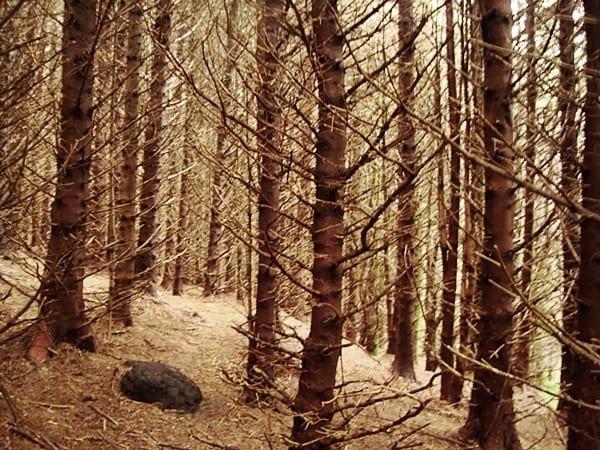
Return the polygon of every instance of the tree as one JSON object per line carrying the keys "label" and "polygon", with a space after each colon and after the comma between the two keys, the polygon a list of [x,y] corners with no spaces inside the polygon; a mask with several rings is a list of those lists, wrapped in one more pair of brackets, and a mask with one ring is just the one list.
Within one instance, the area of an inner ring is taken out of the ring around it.
{"label": "tree", "polygon": [[17,184],[18,177],[15,176],[13,168],[20,165],[21,156],[14,147],[10,146],[10,122],[8,118],[12,113],[9,100],[11,88],[11,69],[13,69],[11,50],[12,44],[9,38],[14,32],[13,22],[7,17],[11,13],[7,2],[4,7],[0,6],[0,13],[3,20],[3,27],[0,27],[0,94],[3,106],[0,112],[0,229],[0,253],[12,247],[11,239],[15,233],[12,229],[14,225],[10,212],[16,209],[14,203],[16,198]]}
{"label": "tree", "polygon": [[284,0],[272,1],[262,0],[260,4],[260,18],[257,28],[257,60],[259,80],[257,95],[257,150],[260,156],[260,189],[258,203],[258,259],[257,290],[254,316],[251,325],[251,335],[247,368],[249,386],[245,393],[248,400],[254,400],[274,377],[274,369],[273,365],[275,336],[274,329],[276,319],[277,297],[277,269],[275,259],[278,255],[280,178],[282,171],[280,150],[281,140],[280,132],[281,110],[277,96],[277,69],[280,62],[279,54],[282,43],[282,26],[285,15],[285,4]]}
{"label": "tree", "polygon": [[[537,85],[535,61],[536,46],[535,41],[535,2],[530,0],[527,4],[525,29],[527,34],[526,77],[527,82],[526,89],[526,107],[528,119],[526,126],[526,138],[527,146],[525,150],[526,179],[532,181],[535,175],[535,128]],[[534,237],[533,233],[534,217],[534,198],[529,188],[525,188],[524,197],[523,252],[523,259],[521,273],[521,290],[527,302],[533,297],[531,290]],[[521,378],[526,379],[529,373],[530,361],[530,348],[532,340],[532,331],[531,314],[528,307],[524,307],[519,317],[517,332],[517,340],[514,352],[514,374]]]}
{"label": "tree", "polygon": [[513,274],[512,237],[514,218],[514,184],[509,177],[513,174],[512,123],[510,108],[511,85],[512,15],[510,0],[485,0],[481,3],[482,9],[481,29],[483,34],[484,52],[483,112],[484,116],[484,147],[489,165],[485,169],[484,244],[480,278],[481,299],[479,307],[477,365],[475,369],[469,414],[464,430],[469,435],[477,439],[484,450],[516,450],[521,448],[515,425],[512,398],[512,383],[504,374],[509,372],[511,355],[510,338],[513,332],[513,296],[511,292],[511,278]]}
{"label": "tree", "polygon": [[93,63],[96,23],[96,0],[65,0],[64,9],[62,47],[62,76],[60,136],[56,153],[57,170],[56,189],[51,211],[52,225],[46,260],[45,272],[40,289],[41,302],[40,317],[41,321],[29,348],[28,356],[36,365],[47,360],[50,346],[59,342],[68,342],[88,351],[95,351],[95,344],[90,325],[86,318],[83,291],[87,207],[93,119],[93,84],[94,76]]}
{"label": "tree", "polygon": [[235,69],[236,59],[234,52],[236,48],[236,35],[237,18],[239,7],[239,0],[232,0],[227,11],[226,45],[225,52],[226,63],[222,75],[222,85],[224,98],[220,99],[222,111],[222,122],[217,129],[217,139],[214,158],[216,163],[212,173],[211,189],[212,193],[209,226],[209,233],[205,275],[204,280],[204,296],[212,295],[216,292],[218,275],[219,246],[223,233],[223,226],[221,216],[222,210],[224,206],[223,191],[225,172],[223,168],[227,163],[228,150],[227,133],[228,129],[226,125],[228,110],[231,103],[230,99],[233,74]]}
{"label": "tree", "polygon": [[[404,195],[400,196],[398,200],[397,232],[398,236],[397,249],[397,269],[396,282],[394,288],[394,320],[396,332],[393,368],[394,373],[414,381],[415,313],[416,294],[413,239],[415,224],[415,208],[414,187],[409,187]],[[406,109],[411,109],[414,102],[414,97],[412,92],[414,80],[414,40],[410,37],[414,29],[414,22],[412,12],[413,4],[412,0],[403,0],[398,3],[399,18],[398,29],[400,42],[404,47],[399,59],[399,76],[400,94]],[[399,156],[400,162],[399,178],[401,183],[413,176],[416,164],[415,145],[415,129],[408,114],[404,113],[400,115],[398,122],[398,137],[400,144]],[[407,37],[412,40],[404,42]]]}
{"label": "tree", "polygon": [[597,344],[600,339],[600,221],[600,143],[598,137],[600,133],[600,80],[597,75],[600,70],[600,5],[597,1],[584,0],[585,19],[584,24],[587,43],[585,70],[587,77],[584,110],[585,119],[583,156],[581,181],[582,185],[582,205],[590,214],[582,217],[580,225],[581,238],[577,306],[574,325],[578,340],[584,345],[589,346],[592,356],[579,353],[570,356],[568,362],[573,365],[569,375],[571,384],[570,394],[578,403],[567,407],[569,429],[567,449],[600,449],[600,412],[597,407],[600,400],[600,379],[597,375],[600,365]]}
{"label": "tree", "polygon": [[131,309],[130,305],[132,296],[135,292],[135,251],[136,247],[135,230],[136,208],[135,209],[138,144],[138,132],[139,86],[141,59],[141,32],[142,10],[134,1],[125,4],[128,19],[127,24],[128,35],[127,42],[125,72],[125,91],[124,95],[125,115],[122,130],[123,139],[121,160],[118,175],[118,185],[116,189],[115,210],[115,215],[118,222],[117,229],[117,239],[114,252],[116,259],[115,269],[113,273],[114,281],[111,286],[110,297],[110,310],[112,319],[117,325],[128,326],[132,325]]}
{"label": "tree", "polygon": [[192,146],[192,127],[191,123],[192,114],[189,105],[186,112],[187,118],[184,132],[183,153],[183,171],[181,174],[179,198],[179,205],[176,234],[175,239],[175,249],[176,255],[172,286],[172,295],[182,295],[185,277],[186,247],[185,236],[185,232],[189,223],[188,217],[190,198],[190,189],[189,185],[191,181],[190,171],[192,166],[191,162]]}
{"label": "tree", "polygon": [[[573,16],[575,5],[575,0],[559,0],[558,8],[559,18],[560,72],[560,88],[558,98],[558,111],[560,115],[560,125],[561,129],[560,144],[561,170],[561,189],[568,195],[577,200],[580,196],[578,183],[579,165],[577,146],[578,127],[576,123],[577,106],[575,89],[577,78],[575,71],[574,23]],[[566,292],[562,310],[564,331],[572,335],[575,331],[573,321],[576,309],[579,236],[578,225],[572,215],[567,213],[563,221],[562,253],[563,261],[563,282]],[[568,393],[570,387],[569,372],[572,368],[570,361],[572,351],[569,345],[563,345],[563,352],[561,376],[561,389],[562,393]],[[569,405],[561,396],[557,409],[562,410]]]}
{"label": "tree", "polygon": [[309,337],[305,340],[298,390],[293,406],[294,415],[291,439],[299,445],[312,443],[302,448],[325,449],[329,446],[323,442],[323,430],[331,421],[334,410],[333,391],[335,383],[337,363],[341,352],[342,322],[342,257],[344,226],[344,210],[343,201],[347,114],[344,80],[343,55],[344,35],[339,23],[337,0],[313,0],[311,12],[313,39],[313,63],[316,70],[319,103],[318,108],[318,126],[313,175],[316,188],[316,200],[313,206],[312,236],[314,256],[312,271],[313,282],[312,293],[314,305],[311,311],[311,323]]}
{"label": "tree", "polygon": [[[457,267],[459,235],[460,185],[460,157],[456,148],[450,147],[450,175],[449,179],[450,207],[445,215],[446,223],[446,228],[442,242],[443,288],[442,313],[442,324],[440,358],[446,370],[442,370],[441,385],[441,398],[452,403],[458,402],[461,396],[460,385],[452,369],[456,368],[455,358],[452,349],[454,345],[454,337],[455,307],[457,291]],[[452,145],[460,145],[460,123],[456,76],[456,60],[455,55],[453,2],[446,2],[446,35],[448,99],[450,138]]]}
{"label": "tree", "polygon": [[156,268],[157,262],[156,251],[158,227],[158,194],[160,183],[158,174],[160,165],[163,100],[166,83],[166,55],[171,29],[171,15],[173,11],[173,0],[159,0],[157,6],[158,10],[152,35],[153,48],[152,57],[152,80],[150,88],[150,98],[148,108],[148,122],[145,132],[145,143],[143,149],[143,176],[140,199],[140,221],[138,243],[138,251],[135,262],[135,270],[136,274],[142,282],[144,291],[149,294],[156,295]]}

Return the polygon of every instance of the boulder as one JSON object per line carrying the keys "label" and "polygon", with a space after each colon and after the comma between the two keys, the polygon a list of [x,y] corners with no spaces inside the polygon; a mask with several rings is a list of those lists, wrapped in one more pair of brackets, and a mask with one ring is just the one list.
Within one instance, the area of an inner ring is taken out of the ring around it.
{"label": "boulder", "polygon": [[202,395],[198,386],[189,378],[176,368],[158,362],[140,361],[128,361],[124,363],[132,368],[122,376],[120,384],[121,390],[128,398],[136,401],[160,404],[161,409],[173,409],[188,412],[195,412],[202,400]]}

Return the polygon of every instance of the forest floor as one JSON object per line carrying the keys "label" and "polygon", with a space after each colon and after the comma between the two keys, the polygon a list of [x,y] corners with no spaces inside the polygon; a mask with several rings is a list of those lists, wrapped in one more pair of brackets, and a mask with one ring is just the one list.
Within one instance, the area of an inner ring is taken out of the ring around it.
{"label": "forest floor", "polygon": [[[234,381],[240,379],[244,368],[247,340],[233,328],[245,323],[245,307],[230,296],[203,297],[197,289],[189,287],[183,296],[173,296],[161,290],[159,299],[142,298],[134,303],[135,325],[125,330],[111,330],[107,320],[102,318],[94,324],[98,350],[94,353],[82,352],[68,345],[59,345],[52,359],[37,368],[24,358],[31,333],[26,330],[27,321],[0,334],[0,449],[225,449],[234,450],[285,449],[292,421],[290,410],[283,405],[268,407],[249,406],[240,401],[241,388]],[[351,419],[341,436],[373,429],[395,420],[423,401],[427,405],[418,415],[389,430],[341,444],[342,449],[391,449],[395,448],[444,449],[474,448],[472,443],[461,441],[458,432],[466,417],[467,402],[452,406],[438,400],[438,377],[428,388],[409,394],[431,382],[433,373],[417,368],[417,382],[407,383],[400,379],[390,381],[390,355],[374,357],[354,344],[344,348],[339,377],[353,393],[346,400],[365,400],[377,395],[395,395],[399,397],[366,408]],[[158,361],[177,367],[200,386],[204,399],[197,412],[190,414],[162,410],[155,405],[135,402],[125,397],[119,390],[119,378],[129,369],[123,364],[128,359]],[[519,432],[525,449],[551,450],[564,448],[564,440],[554,413],[532,389],[517,389],[515,393]],[[0,303],[0,329],[29,300],[39,285],[32,265],[13,257],[0,260],[0,296],[12,288],[11,295]],[[90,307],[98,313],[106,297],[107,277],[99,273],[86,279],[86,298]],[[297,383],[297,369],[278,379],[281,391],[293,396]],[[307,320],[288,319],[285,323],[301,336],[308,332]],[[35,304],[23,317],[30,320],[36,317]],[[338,423],[356,412],[350,409],[337,417]]]}

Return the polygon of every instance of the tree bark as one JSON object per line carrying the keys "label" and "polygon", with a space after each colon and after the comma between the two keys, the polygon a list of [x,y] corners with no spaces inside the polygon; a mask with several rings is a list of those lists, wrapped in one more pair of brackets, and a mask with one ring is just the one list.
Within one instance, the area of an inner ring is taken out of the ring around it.
{"label": "tree bark", "polygon": [[52,224],[46,259],[46,268],[40,289],[41,297],[40,324],[29,348],[28,356],[36,364],[44,362],[48,357],[49,349],[54,343],[68,342],[88,351],[95,351],[95,342],[86,318],[83,290],[86,226],[89,175],[90,171],[93,115],[93,60],[96,24],[96,0],[65,0],[64,9],[62,49],[63,58],[61,120],[59,144],[56,152],[57,170],[56,191],[51,210]]}
{"label": "tree bark", "polygon": [[[445,242],[441,243],[446,246],[442,262],[443,272],[442,326],[440,356],[442,363],[441,390],[441,399],[453,403],[460,401],[461,393],[459,389],[460,385],[455,374],[451,369],[456,369],[456,359],[453,352],[455,334],[454,330],[457,289],[457,268],[458,246],[460,201],[460,159],[458,151],[450,146],[450,177],[449,181],[450,201],[450,207],[445,215],[447,231]],[[460,145],[460,123],[455,65],[456,66],[454,34],[454,24],[453,3],[451,0],[446,3],[446,31],[447,69],[450,139],[456,145]]]}
{"label": "tree bark", "polygon": [[[534,183],[535,167],[535,132],[534,125],[536,117],[537,80],[535,66],[536,47],[535,42],[535,1],[529,0],[527,6],[525,27],[527,35],[527,71],[526,104],[528,120],[526,128],[526,179]],[[532,266],[534,261],[533,252],[534,199],[529,189],[524,188],[524,220],[523,239],[524,243],[522,269],[521,290],[527,302],[531,297],[530,287],[532,274]],[[533,332],[530,309],[525,305],[518,316],[517,336],[514,357],[514,375],[524,379],[528,378],[530,363],[530,349]]]}
{"label": "tree bark", "polygon": [[315,153],[316,163],[313,173],[316,187],[316,201],[313,207],[314,212],[312,230],[314,257],[312,272],[314,292],[310,334],[305,342],[298,392],[293,405],[294,416],[292,434],[292,440],[298,444],[292,448],[328,449],[327,438],[324,428],[330,423],[335,409],[334,392],[337,365],[341,352],[341,341],[343,317],[341,309],[342,280],[343,276],[341,264],[344,229],[344,209],[343,202],[347,115],[344,81],[343,54],[344,35],[340,27],[336,0],[313,0],[311,14],[312,20],[314,63],[317,73],[319,104],[319,114],[316,149]]}
{"label": "tree bark", "polygon": [[[558,98],[558,110],[560,115],[561,133],[560,147],[561,163],[561,187],[566,194],[571,196],[574,201],[580,201],[580,189],[578,177],[579,167],[577,148],[578,125],[576,123],[577,106],[575,89],[576,85],[574,40],[575,32],[573,14],[575,6],[575,0],[560,0],[558,8],[559,18],[560,72],[560,88]],[[576,309],[578,262],[578,253],[580,243],[578,225],[573,217],[567,212],[563,220],[562,241],[563,269],[563,282],[565,289],[564,303],[562,307],[563,327],[566,333],[573,335],[575,331],[574,324],[574,317]],[[563,358],[561,370],[561,392],[568,395],[571,383],[569,370],[573,367],[569,360],[572,356],[569,345],[563,345]],[[561,397],[557,407],[558,411],[564,411],[570,404]]]}
{"label": "tree bark", "polygon": [[252,337],[249,344],[250,349],[247,366],[248,381],[249,385],[245,393],[247,401],[265,397],[263,394],[274,377],[275,341],[274,327],[276,322],[277,300],[277,271],[275,260],[278,256],[279,238],[279,216],[280,179],[282,172],[280,150],[281,141],[280,130],[281,109],[277,95],[277,76],[279,61],[279,50],[282,43],[282,26],[286,11],[285,1],[281,0],[260,1],[261,16],[257,28],[257,58],[259,81],[257,96],[257,145],[261,163],[260,188],[258,203],[258,246],[259,254],[257,282],[256,308],[252,323]]}
{"label": "tree bark", "polygon": [[[185,233],[189,222],[187,218],[190,200],[190,191],[188,187],[191,180],[190,173],[192,137],[191,123],[186,123],[183,153],[183,171],[181,175],[179,198],[179,207],[175,240],[175,249],[176,257],[174,265],[174,270],[172,286],[172,294],[176,296],[183,294],[183,289],[185,278],[184,274],[186,258],[186,250]],[[188,121],[191,121],[191,113],[188,111]]]}
{"label": "tree bark", "polygon": [[[15,234],[15,223],[13,215],[17,205],[18,199],[17,193],[18,179],[20,161],[23,157],[19,153],[17,148],[10,143],[11,126],[9,118],[13,116],[15,107],[14,101],[12,100],[0,106],[0,254],[13,248],[13,242]],[[8,93],[13,87],[12,79],[15,67],[13,62],[14,56],[11,56],[14,52],[12,39],[14,31],[14,20],[8,20],[0,33],[0,89]],[[0,5],[0,12],[3,16],[9,5],[8,1],[4,6]]]}
{"label": "tree bark", "polygon": [[511,355],[510,339],[513,333],[513,296],[511,292],[511,278],[513,274],[512,247],[512,235],[514,224],[514,185],[508,177],[513,173],[512,124],[510,109],[511,82],[512,14],[510,0],[483,0],[482,4],[482,17],[481,26],[484,44],[484,145],[488,160],[506,172],[506,176],[486,168],[485,173],[486,186],[484,220],[485,235],[480,279],[481,299],[479,311],[480,317],[478,324],[478,352],[477,359],[481,365],[475,368],[470,411],[464,430],[468,435],[477,439],[484,450],[521,450],[521,445],[515,428],[511,381],[501,373],[509,372]]}
{"label": "tree bark", "polygon": [[209,227],[209,233],[205,275],[204,280],[204,296],[214,295],[218,289],[218,272],[219,246],[223,233],[220,215],[224,203],[222,190],[223,182],[223,167],[227,162],[228,157],[227,144],[227,129],[225,125],[227,111],[231,102],[228,97],[231,93],[232,78],[236,63],[234,52],[236,46],[235,29],[239,6],[239,0],[231,0],[227,16],[226,64],[223,71],[222,84],[224,88],[222,103],[222,122],[217,129],[217,140],[214,158],[216,162],[213,172],[211,187],[212,194]]}
{"label": "tree bark", "polygon": [[150,89],[150,99],[148,107],[148,123],[145,134],[145,143],[143,153],[143,175],[140,199],[140,222],[138,242],[138,251],[135,262],[135,271],[145,293],[157,296],[157,277],[156,272],[157,260],[156,251],[158,228],[158,197],[160,182],[158,175],[160,164],[163,100],[166,82],[166,56],[165,52],[169,41],[171,29],[171,16],[173,9],[173,0],[158,0],[158,11],[153,33],[152,78]]}
{"label": "tree bark", "polygon": [[[483,223],[484,184],[482,168],[476,162],[464,160],[464,176],[463,205],[464,215],[463,270],[461,294],[461,307],[459,324],[460,342],[460,354],[475,357],[474,345],[477,339],[473,324],[477,300],[480,296],[477,286],[477,282],[479,271],[479,259],[477,248],[483,240]],[[483,110],[482,95],[480,95],[480,87],[483,83],[483,52],[481,46],[472,43],[481,41],[480,12],[479,2],[470,2],[464,15],[468,18],[469,27],[468,35],[472,36],[470,48],[470,53],[463,63],[463,73],[469,73],[468,77],[463,78],[465,97],[469,99],[464,102],[470,109],[466,115],[465,135],[472,151],[477,154],[482,154],[483,150],[479,143],[483,141],[482,128],[478,113]],[[457,368],[459,372],[464,373],[471,368],[472,364],[464,358],[458,357]],[[471,84],[470,94],[468,98],[469,86]],[[460,383],[465,382],[462,378]]]}
{"label": "tree bark", "polygon": [[[579,354],[573,355],[570,359],[573,368],[570,374],[571,394],[579,403],[567,407],[569,429],[567,450],[583,449],[590,450],[600,449],[600,411],[598,407],[600,400],[600,368],[597,344],[600,340],[600,223],[596,218],[584,217],[581,221],[580,229],[581,235],[577,309],[575,319],[575,329],[579,340],[589,346],[595,354],[594,360]],[[600,214],[600,101],[600,79],[598,75],[600,68],[600,4],[596,1],[584,0],[585,19],[584,24],[587,41],[585,72],[587,76],[587,89],[584,110],[585,119],[582,176],[582,206],[596,215]]]}
{"label": "tree bark", "polygon": [[133,322],[131,314],[131,300],[135,292],[135,253],[136,243],[135,228],[136,210],[135,205],[137,168],[138,136],[139,85],[141,61],[141,32],[142,10],[135,2],[124,2],[127,10],[127,27],[128,31],[127,46],[125,57],[126,63],[124,103],[125,107],[125,115],[122,130],[123,137],[121,158],[118,173],[118,182],[115,201],[115,215],[117,222],[117,239],[113,255],[116,259],[115,268],[113,273],[114,281],[111,285],[109,310],[114,324],[121,326],[131,326]]}
{"label": "tree bark", "polygon": [[[398,199],[397,228],[398,241],[397,246],[397,274],[394,289],[394,313],[396,317],[396,346],[393,364],[393,372],[398,375],[411,380],[415,379],[414,363],[415,333],[415,319],[416,289],[415,282],[413,237],[415,233],[414,217],[416,208],[413,189],[411,186],[406,193]],[[399,118],[398,127],[398,137],[401,144],[399,156],[403,168],[398,171],[399,183],[411,176],[415,169],[416,160],[415,149],[415,129],[408,115],[403,113]],[[409,110],[414,103],[414,96],[412,91],[414,79],[414,43],[410,42],[400,56],[399,78],[400,92]],[[398,3],[399,15],[398,31],[401,44],[413,32],[414,24],[412,13],[413,4],[412,0],[402,0]]]}

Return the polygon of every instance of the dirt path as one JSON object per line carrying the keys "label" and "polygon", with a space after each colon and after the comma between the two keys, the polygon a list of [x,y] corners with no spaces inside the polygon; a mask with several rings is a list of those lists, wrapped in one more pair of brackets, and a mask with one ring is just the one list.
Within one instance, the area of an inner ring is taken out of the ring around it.
{"label": "dirt path", "polygon": [[[20,450],[40,448],[57,449],[284,449],[292,419],[286,407],[276,409],[249,407],[238,402],[240,388],[227,380],[242,375],[246,340],[232,328],[245,322],[245,307],[228,296],[204,298],[197,290],[188,289],[185,296],[175,297],[162,292],[159,300],[141,299],[134,303],[135,327],[114,333],[102,318],[94,325],[99,349],[95,354],[83,353],[69,346],[58,346],[56,355],[47,363],[36,369],[23,358],[28,334],[0,346],[0,385],[3,390],[0,400],[0,448]],[[123,363],[128,359],[159,361],[178,367],[201,387],[204,399],[195,415],[160,410],[157,406],[130,401],[119,392],[119,378],[127,369]],[[432,399],[421,414],[389,432],[364,438],[345,445],[344,449],[389,449],[397,442],[430,450],[462,448],[456,434],[465,419],[466,406],[451,407],[436,400],[437,392],[436,386],[417,395],[421,400]],[[381,384],[389,379],[389,357],[374,358],[355,345],[344,349],[339,380],[346,382],[354,394],[348,400],[364,400],[382,389]],[[519,425],[525,448],[563,449],[552,414],[540,406],[536,395],[525,392],[518,401],[524,416]],[[4,324],[36,289],[35,269],[27,273],[13,261],[1,261],[0,274],[18,287],[6,301],[0,304],[0,319]],[[417,402],[407,397],[369,407],[351,422],[347,433],[373,428],[399,417]],[[107,278],[97,274],[86,281],[87,297],[91,306],[99,309],[106,292]],[[297,380],[292,371],[278,380],[283,390],[293,396]],[[384,393],[405,392],[420,385],[407,385],[397,380],[383,387]],[[287,322],[301,335],[307,331],[306,323],[290,318]],[[424,385],[432,374],[418,371],[419,383]],[[28,317],[35,318],[35,311],[30,311]],[[13,329],[0,338],[4,340]],[[351,416],[352,408],[344,413]]]}

